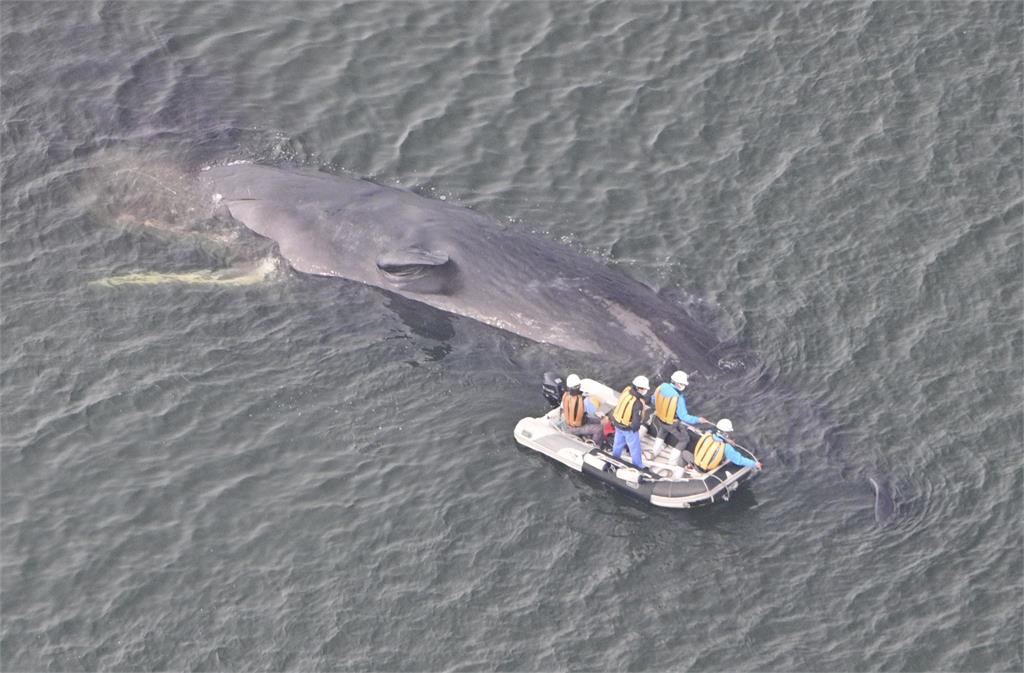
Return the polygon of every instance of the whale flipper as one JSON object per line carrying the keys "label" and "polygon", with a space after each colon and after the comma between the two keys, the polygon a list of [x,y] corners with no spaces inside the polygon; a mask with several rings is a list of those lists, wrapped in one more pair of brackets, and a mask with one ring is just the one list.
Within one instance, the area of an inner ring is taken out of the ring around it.
{"label": "whale flipper", "polygon": [[869,477],[868,479],[875,491],[874,515],[877,523],[884,525],[892,519],[896,511],[896,506],[891,493],[884,485],[880,485],[874,478]]}
{"label": "whale flipper", "polygon": [[139,272],[119,275],[91,281],[89,285],[109,287],[136,285],[186,284],[195,285],[240,286],[247,286],[267,281],[279,271],[277,260],[271,256],[252,264],[245,264],[219,270],[200,270],[184,272]]}

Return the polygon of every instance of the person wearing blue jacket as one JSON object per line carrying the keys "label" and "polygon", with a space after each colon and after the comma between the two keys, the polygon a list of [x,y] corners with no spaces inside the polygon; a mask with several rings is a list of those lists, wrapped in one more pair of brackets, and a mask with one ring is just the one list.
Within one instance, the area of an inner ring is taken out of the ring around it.
{"label": "person wearing blue jacket", "polygon": [[695,462],[702,470],[711,471],[715,469],[721,464],[723,456],[718,454],[717,446],[724,446],[724,458],[730,462],[741,467],[750,467],[760,471],[763,467],[761,462],[749,458],[738,451],[731,443],[731,434],[734,429],[731,419],[723,418],[716,425],[717,431],[710,434],[710,442],[699,442],[696,448]]}
{"label": "person wearing blue jacket", "polygon": [[688,384],[688,375],[682,371],[675,371],[670,378],[671,382],[662,383],[653,393],[651,400],[655,412],[653,423],[655,431],[655,441],[652,452],[657,455],[669,437],[674,437],[677,441],[682,440],[680,450],[685,449],[688,443],[687,431],[682,422],[692,425],[709,422],[705,417],[689,414],[683,392]]}

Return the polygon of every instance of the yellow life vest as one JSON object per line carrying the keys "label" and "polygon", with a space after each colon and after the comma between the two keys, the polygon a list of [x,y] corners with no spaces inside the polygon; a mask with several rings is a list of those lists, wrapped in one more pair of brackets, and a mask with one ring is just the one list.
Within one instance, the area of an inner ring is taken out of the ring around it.
{"label": "yellow life vest", "polygon": [[612,417],[616,424],[625,429],[630,429],[632,424],[633,414],[634,407],[637,401],[637,397],[632,392],[631,387],[626,387],[620,395],[618,403],[612,414]]}
{"label": "yellow life vest", "polygon": [[574,395],[567,392],[563,394],[562,403],[562,412],[566,422],[569,427],[582,427],[586,416],[584,397],[582,394]]}
{"label": "yellow life vest", "polygon": [[674,396],[662,395],[660,386],[655,392],[655,412],[658,419],[664,423],[669,424],[675,423],[677,419],[676,413],[679,399],[678,395]]}
{"label": "yellow life vest", "polygon": [[715,440],[712,433],[704,433],[698,441],[694,451],[694,461],[697,467],[708,472],[715,470],[722,463],[725,456],[725,443]]}

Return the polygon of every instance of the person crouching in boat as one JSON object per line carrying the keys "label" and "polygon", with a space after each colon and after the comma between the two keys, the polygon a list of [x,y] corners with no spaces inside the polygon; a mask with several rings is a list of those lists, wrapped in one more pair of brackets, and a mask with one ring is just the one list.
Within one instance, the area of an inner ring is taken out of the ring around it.
{"label": "person crouching in boat", "polygon": [[726,460],[741,467],[750,467],[759,470],[763,468],[761,462],[748,458],[734,448],[731,442],[731,434],[734,429],[731,419],[723,418],[717,422],[717,432],[706,432],[698,441],[694,449],[693,462],[700,469],[706,472],[711,472],[716,469]]}
{"label": "person crouching in boat", "polygon": [[613,454],[614,458],[620,458],[624,446],[628,446],[633,465],[643,470],[644,466],[640,445],[639,431],[646,403],[646,397],[649,390],[649,382],[646,376],[640,375],[633,379],[632,383],[624,389],[620,395],[618,403],[612,414],[612,422],[615,428],[615,434],[613,448]]}
{"label": "person crouching in boat", "polygon": [[567,389],[563,394],[561,404],[562,415],[566,425],[566,431],[570,434],[582,437],[589,437],[596,446],[600,447],[603,437],[603,422],[604,414],[599,411],[591,396],[582,394],[581,385],[581,378],[575,374],[570,374],[566,380]]}
{"label": "person crouching in boat", "polygon": [[688,384],[688,375],[682,371],[676,371],[671,375],[670,382],[662,383],[655,391],[651,398],[655,411],[653,424],[655,429],[655,441],[652,452],[656,457],[668,438],[674,438],[680,450],[686,449],[689,442],[686,428],[680,424],[684,422],[694,426],[700,423],[710,423],[706,418],[689,414],[683,392]]}

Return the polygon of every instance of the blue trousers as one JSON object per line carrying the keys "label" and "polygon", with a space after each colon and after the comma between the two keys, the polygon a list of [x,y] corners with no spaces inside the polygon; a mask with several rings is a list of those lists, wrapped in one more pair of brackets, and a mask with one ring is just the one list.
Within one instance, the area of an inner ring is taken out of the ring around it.
{"label": "blue trousers", "polygon": [[628,447],[634,466],[642,469],[644,467],[642,454],[640,446],[640,439],[638,431],[624,430],[616,427],[613,448],[613,456],[620,459],[624,445]]}

